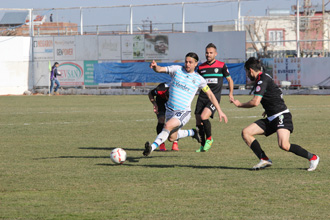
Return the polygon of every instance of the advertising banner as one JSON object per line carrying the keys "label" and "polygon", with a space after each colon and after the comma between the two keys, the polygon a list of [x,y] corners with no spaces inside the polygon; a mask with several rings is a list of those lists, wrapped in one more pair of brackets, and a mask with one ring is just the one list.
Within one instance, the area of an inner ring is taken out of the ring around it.
{"label": "advertising banner", "polygon": [[121,37],[122,41],[122,60],[129,60],[144,59],[145,52],[145,48],[144,35],[131,35],[127,36],[123,36]]}
{"label": "advertising banner", "polygon": [[279,85],[281,81],[287,81],[291,82],[291,86],[301,86],[301,58],[274,58],[273,71],[273,76],[275,83]]}
{"label": "advertising banner", "polygon": [[167,35],[152,35],[146,34],[145,37],[145,59],[168,59],[169,44],[168,37]]}
{"label": "advertising banner", "polygon": [[61,76],[58,77],[59,80],[61,85],[66,86],[80,86],[84,85],[84,72],[82,66],[83,66],[83,62],[61,62],[63,63],[59,63],[58,71],[60,72]]}
{"label": "advertising banner", "polygon": [[76,56],[75,55],[75,38],[73,37],[54,37],[54,44],[55,56],[55,60],[58,61],[75,60]]}
{"label": "advertising banner", "polygon": [[99,53],[98,55],[100,60],[120,60],[121,58],[121,51],[120,36],[99,36],[98,39],[98,49]]}
{"label": "advertising banner", "polygon": [[33,38],[33,59],[37,61],[42,60],[54,60],[53,40],[52,36],[50,39],[50,37],[36,38],[37,37]]}
{"label": "advertising banner", "polygon": [[93,61],[84,61],[84,85],[96,85],[98,84],[94,82],[94,64],[97,64],[98,63],[97,59],[95,62],[95,60]]}

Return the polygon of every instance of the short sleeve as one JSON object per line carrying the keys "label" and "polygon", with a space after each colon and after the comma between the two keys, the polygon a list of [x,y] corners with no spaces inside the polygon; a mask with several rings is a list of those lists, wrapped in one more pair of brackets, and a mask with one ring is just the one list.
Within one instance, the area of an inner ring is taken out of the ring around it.
{"label": "short sleeve", "polygon": [[173,66],[168,66],[166,67],[167,71],[168,74],[172,76],[174,76],[177,70],[182,69],[182,66],[176,65],[171,65]]}
{"label": "short sleeve", "polygon": [[157,92],[157,87],[155,88],[152,90],[151,89],[151,93],[153,96],[157,95],[158,91]]}
{"label": "short sleeve", "polygon": [[230,75],[228,67],[226,65],[225,63],[222,69],[223,76],[227,78],[228,77],[230,77]]}
{"label": "short sleeve", "polygon": [[202,89],[206,87],[207,85],[207,84],[206,80],[202,77],[201,76],[201,81],[199,85],[199,89]]}

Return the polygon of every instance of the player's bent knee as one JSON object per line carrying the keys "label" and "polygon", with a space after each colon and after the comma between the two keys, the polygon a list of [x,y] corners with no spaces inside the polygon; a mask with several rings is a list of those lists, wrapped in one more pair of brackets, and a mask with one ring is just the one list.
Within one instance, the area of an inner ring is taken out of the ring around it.
{"label": "player's bent knee", "polygon": [[290,147],[290,144],[279,143],[279,146],[282,150],[289,151]]}
{"label": "player's bent knee", "polygon": [[244,128],[241,133],[242,138],[245,140],[252,136],[249,131],[248,129]]}

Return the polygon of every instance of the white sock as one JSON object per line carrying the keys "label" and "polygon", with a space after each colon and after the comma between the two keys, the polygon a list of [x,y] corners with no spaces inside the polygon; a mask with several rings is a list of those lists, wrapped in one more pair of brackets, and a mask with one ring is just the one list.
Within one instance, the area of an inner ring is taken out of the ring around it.
{"label": "white sock", "polygon": [[182,138],[194,136],[195,133],[194,132],[192,129],[188,130],[181,130],[181,128],[178,132],[178,139],[181,139]]}
{"label": "white sock", "polygon": [[154,151],[158,146],[166,141],[169,136],[170,133],[171,132],[166,129],[163,129],[158,135],[155,140],[152,144],[151,147],[152,147],[152,151]]}

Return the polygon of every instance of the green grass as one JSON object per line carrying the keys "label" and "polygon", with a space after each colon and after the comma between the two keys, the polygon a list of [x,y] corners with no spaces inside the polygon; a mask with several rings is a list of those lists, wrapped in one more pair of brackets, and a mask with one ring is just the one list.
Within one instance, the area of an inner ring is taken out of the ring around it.
{"label": "green grass", "polygon": [[[100,219],[241,219],[247,220],[262,219],[276,220],[281,219],[329,219],[330,170],[329,153],[330,137],[329,131],[330,111],[330,96],[286,96],[285,100],[293,115],[295,129],[290,142],[298,144],[320,156],[321,161],[317,171],[307,173],[308,161],[293,154],[278,149],[276,135],[266,138],[262,136],[258,137],[259,142],[273,161],[273,166],[261,171],[248,170],[259,161],[241,138],[240,132],[243,128],[259,118],[263,111],[261,106],[253,109],[238,109],[228,102],[228,97],[224,96],[221,105],[229,120],[228,124],[218,123],[218,117],[212,120],[214,145],[208,153],[194,153],[200,147],[193,139],[187,138],[179,142],[180,152],[153,152],[151,156],[146,158],[142,156],[145,140],[153,141],[156,136],[156,117],[146,96],[8,96],[0,98],[0,219],[71,219],[95,220]],[[129,159],[122,165],[114,165],[109,158],[110,150],[116,147],[123,147],[126,151]],[[248,101],[252,96],[236,96],[241,101]],[[194,127],[195,121],[193,117],[185,128]],[[171,147],[170,143],[166,142],[167,149]]]}

